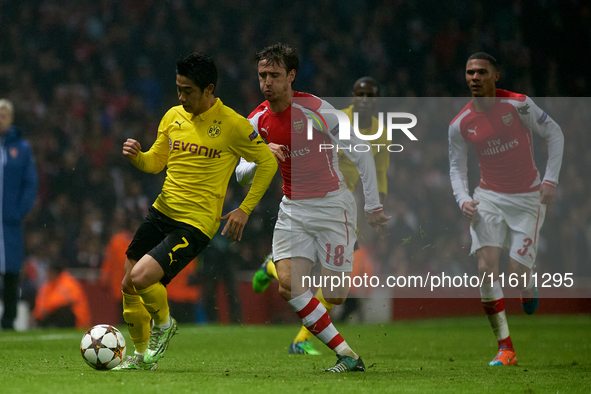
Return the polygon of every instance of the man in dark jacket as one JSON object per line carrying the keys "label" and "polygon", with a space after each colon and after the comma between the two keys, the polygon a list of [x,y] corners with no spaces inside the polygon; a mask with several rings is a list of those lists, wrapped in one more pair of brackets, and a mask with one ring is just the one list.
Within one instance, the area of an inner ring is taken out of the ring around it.
{"label": "man in dark jacket", "polygon": [[36,197],[38,180],[35,166],[31,149],[28,143],[20,138],[19,131],[12,125],[14,117],[14,109],[12,103],[5,99],[0,99],[0,273],[4,281],[4,289],[2,297],[4,304],[4,311],[1,321],[2,330],[14,329],[14,322],[17,312],[18,285],[19,273],[22,267],[24,258],[23,235],[23,219],[32,207]]}

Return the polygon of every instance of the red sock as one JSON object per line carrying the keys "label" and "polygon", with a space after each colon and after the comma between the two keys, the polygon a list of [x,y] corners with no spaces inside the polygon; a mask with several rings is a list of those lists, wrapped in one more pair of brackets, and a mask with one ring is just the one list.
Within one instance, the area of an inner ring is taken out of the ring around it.
{"label": "red sock", "polygon": [[313,297],[309,289],[307,292],[289,301],[305,327],[320,340],[337,353],[342,354],[341,350],[350,349],[340,334],[333,325],[326,309],[319,300]]}
{"label": "red sock", "polygon": [[498,343],[499,348],[504,347],[502,348],[507,348],[513,350],[513,345],[510,336],[502,340],[499,340]]}
{"label": "red sock", "polygon": [[499,348],[504,347],[510,349],[514,349],[510,337],[506,317],[503,292],[498,280],[493,282],[493,286],[481,286],[480,291],[481,291],[482,303],[483,307],[498,342]]}

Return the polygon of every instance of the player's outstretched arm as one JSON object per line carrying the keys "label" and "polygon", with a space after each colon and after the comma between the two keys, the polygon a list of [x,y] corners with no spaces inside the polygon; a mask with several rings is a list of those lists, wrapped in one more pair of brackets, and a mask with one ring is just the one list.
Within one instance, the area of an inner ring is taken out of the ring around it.
{"label": "player's outstretched arm", "polygon": [[123,155],[131,159],[135,158],[141,151],[141,146],[139,142],[133,139],[128,138],[124,143],[123,146]]}
{"label": "player's outstretched arm", "polygon": [[141,150],[141,146],[139,142],[133,139],[127,139],[123,145],[123,155],[127,157],[134,166],[143,171],[149,173],[158,173],[162,171],[166,165],[168,158],[168,139],[164,134],[159,132],[158,137],[154,144],[147,153],[143,153]]}

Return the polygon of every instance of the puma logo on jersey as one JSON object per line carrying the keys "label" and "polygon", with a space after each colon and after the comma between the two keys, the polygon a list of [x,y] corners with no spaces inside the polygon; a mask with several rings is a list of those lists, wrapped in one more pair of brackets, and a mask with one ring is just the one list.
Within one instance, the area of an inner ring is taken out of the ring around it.
{"label": "puma logo on jersey", "polygon": [[265,128],[261,127],[261,129],[266,135],[270,134],[268,132],[268,128]]}
{"label": "puma logo on jersey", "polygon": [[475,136],[476,134],[477,125],[476,127],[475,125],[474,129],[472,129],[468,128],[468,132],[471,133],[473,133]]}
{"label": "puma logo on jersey", "polygon": [[179,123],[179,121],[175,121],[175,123],[177,123],[179,127],[180,130],[181,128],[181,124],[185,122],[186,121],[183,121]]}

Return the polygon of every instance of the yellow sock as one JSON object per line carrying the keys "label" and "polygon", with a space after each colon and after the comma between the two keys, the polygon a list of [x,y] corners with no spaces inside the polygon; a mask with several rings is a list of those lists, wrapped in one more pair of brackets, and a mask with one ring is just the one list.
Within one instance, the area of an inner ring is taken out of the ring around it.
{"label": "yellow sock", "polygon": [[144,306],[139,295],[130,295],[123,292],[123,318],[127,325],[128,330],[135,347],[135,351],[138,353],[144,353],[147,348],[150,336],[150,315]]}
{"label": "yellow sock", "polygon": [[275,265],[273,261],[269,261],[267,265],[267,273],[273,277],[278,280],[278,277]]}
{"label": "yellow sock", "polygon": [[142,290],[135,290],[140,295],[146,309],[154,320],[154,325],[162,325],[167,323],[169,319],[169,308],[167,300],[167,291],[163,284],[159,282]]}
{"label": "yellow sock", "polygon": [[294,340],[295,343],[302,342],[308,340],[312,337],[312,333],[304,326],[302,325],[299,331]]}
{"label": "yellow sock", "polygon": [[[312,334],[303,324],[299,331],[294,340],[294,342],[302,342],[308,340],[312,337]],[[318,288],[317,292],[316,292],[315,296],[325,307],[329,313],[335,305],[327,302],[323,297],[322,288]]]}

